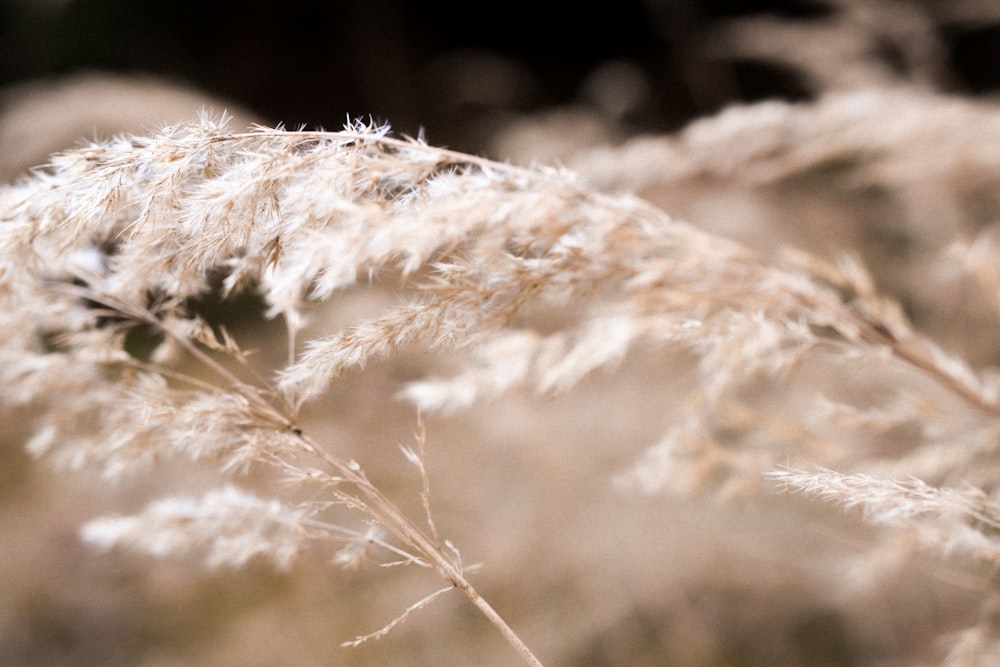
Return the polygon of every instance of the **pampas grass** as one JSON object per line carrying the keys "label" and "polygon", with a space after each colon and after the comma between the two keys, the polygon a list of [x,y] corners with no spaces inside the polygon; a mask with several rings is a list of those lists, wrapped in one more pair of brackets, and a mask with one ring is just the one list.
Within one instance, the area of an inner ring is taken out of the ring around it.
{"label": "pampas grass", "polygon": [[[988,617],[996,598],[990,575],[998,557],[995,461],[1000,395],[996,377],[936,343],[882,290],[858,253],[760,247],[675,219],[653,201],[672,198],[671,184],[724,178],[763,189],[817,177],[829,194],[875,183],[914,196],[922,178],[950,188],[997,179],[988,146],[996,123],[977,125],[976,139],[941,146],[947,157],[913,164],[911,141],[878,139],[887,108],[908,110],[898,132],[930,143],[952,137],[973,118],[995,118],[995,111],[949,102],[929,106],[915,93],[829,98],[813,108],[768,104],[726,112],[689,129],[679,140],[653,140],[582,154],[572,162],[579,172],[495,162],[391,135],[386,127],[354,124],[339,132],[256,128],[236,132],[212,117],[68,151],[1,192],[0,351],[3,402],[32,417],[29,452],[69,469],[96,468],[109,481],[133,479],[182,458],[221,473],[220,488],[156,499],[135,514],[97,518],[83,526],[83,539],[99,548],[127,547],[159,556],[200,555],[209,567],[235,567],[260,559],[286,569],[318,552],[340,567],[375,562],[434,570],[447,585],[410,606],[386,631],[454,587],[464,593],[531,665],[540,659],[477,590],[460,553],[462,539],[435,515],[434,441],[453,424],[485,423],[505,398],[527,396],[541,415],[558,398],[598,387],[634,359],[671,360],[675,372],[651,376],[672,416],[661,434],[603,463],[614,470],[604,480],[626,495],[737,500],[763,496],[797,505],[782,490],[854,510],[890,537],[858,548],[859,568],[876,573],[882,547],[894,548],[897,575],[913,565],[974,595],[964,602]],[[409,465],[419,490],[386,489],[365,472],[386,455],[371,450],[360,456],[322,433],[331,395],[392,359],[417,370],[378,384],[368,399],[377,411],[406,401],[418,445],[391,452]],[[984,302],[996,304],[990,227],[978,236],[950,238],[937,261],[985,286]],[[918,654],[959,655],[970,665],[996,652],[997,639],[974,617],[970,629]],[[259,352],[245,348],[239,323],[225,322],[218,309],[232,300],[245,304],[250,317],[282,324]],[[543,446],[584,459],[591,454],[555,437]],[[226,478],[250,475],[267,491],[241,489]],[[373,295],[352,311],[350,296],[365,288]],[[852,113],[871,122],[841,121]]]}

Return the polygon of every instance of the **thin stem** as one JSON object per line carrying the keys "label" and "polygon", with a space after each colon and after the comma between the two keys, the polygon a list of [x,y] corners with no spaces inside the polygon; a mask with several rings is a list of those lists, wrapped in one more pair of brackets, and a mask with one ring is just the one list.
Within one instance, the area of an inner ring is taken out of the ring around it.
{"label": "thin stem", "polygon": [[195,344],[187,337],[179,334],[147,308],[136,306],[112,296],[82,287],[81,295],[95,302],[100,303],[116,312],[156,328],[176,342],[187,352],[199,362],[225,380],[265,416],[287,428],[292,428],[294,421],[262,396],[259,389],[245,382]]}
{"label": "thin stem", "polygon": [[377,631],[358,637],[351,641],[343,642],[340,646],[351,647],[356,647],[371,639],[376,639],[384,636],[394,628],[399,625],[407,619],[411,613],[424,607],[438,597],[452,590],[450,586],[438,590],[426,596],[408,607],[404,612]]}
{"label": "thin stem", "polygon": [[936,381],[975,407],[991,415],[1000,415],[1000,403],[985,396],[979,387],[958,376],[936,361],[919,340],[909,340],[897,338],[884,324],[870,321],[866,318],[852,313],[853,317],[859,324],[866,338],[871,342],[887,346],[896,358],[930,376]]}
{"label": "thin stem", "polygon": [[541,667],[541,663],[508,624],[479,594],[465,577],[460,566],[447,557],[439,544],[430,538],[369,481],[360,469],[332,456],[313,439],[296,428],[294,419],[264,398],[259,389],[242,381],[229,370],[184,336],[180,335],[146,308],[133,306],[108,295],[88,293],[88,297],[122,314],[155,327],[174,340],[196,359],[233,385],[246,398],[265,415],[297,434],[299,440],[307,451],[321,459],[346,481],[354,485],[368,501],[356,499],[359,505],[385,527],[424,556],[443,578],[462,591],[499,631],[529,665]]}
{"label": "thin stem", "polygon": [[459,584],[458,586],[478,609],[488,618],[507,640],[518,652],[526,663],[535,667],[543,667],[543,664],[505,621],[481,595],[463,579],[464,585]]}
{"label": "thin stem", "polygon": [[305,433],[298,437],[305,442],[308,448],[319,456],[368,498],[372,506],[372,513],[377,515],[378,520],[402,540],[424,554],[441,576],[463,592],[466,596],[502,634],[528,664],[539,667],[543,664],[499,614],[475,589],[465,577],[460,567],[444,554],[443,549],[433,541],[411,521],[361,473],[328,454]]}

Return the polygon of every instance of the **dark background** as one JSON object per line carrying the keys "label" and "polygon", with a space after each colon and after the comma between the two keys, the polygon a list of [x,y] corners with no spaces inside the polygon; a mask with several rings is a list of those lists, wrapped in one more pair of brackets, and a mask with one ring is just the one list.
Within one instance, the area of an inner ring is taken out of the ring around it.
{"label": "dark background", "polygon": [[[348,115],[391,122],[397,130],[411,134],[424,127],[430,141],[474,151],[481,137],[507,118],[557,106],[588,104],[587,81],[603,64],[626,63],[643,76],[644,93],[622,118],[630,131],[666,131],[732,102],[766,98],[809,99],[823,92],[796,68],[794,53],[783,64],[728,55],[716,29],[735,19],[764,15],[796,24],[827,21],[842,11],[843,2],[812,0],[755,0],[739,3],[686,0],[633,0],[598,2],[507,0],[503,2],[372,0],[341,2],[295,0],[259,5],[244,0],[145,2],[130,0],[0,0],[0,85],[90,70],[157,74],[243,104],[273,123],[338,128]],[[962,93],[991,94],[1000,89],[1000,12],[993,18],[986,1],[973,20],[957,17],[946,2],[899,2],[928,17],[943,48],[937,87]],[[896,46],[888,42],[874,56],[895,64],[903,81],[909,74]]]}

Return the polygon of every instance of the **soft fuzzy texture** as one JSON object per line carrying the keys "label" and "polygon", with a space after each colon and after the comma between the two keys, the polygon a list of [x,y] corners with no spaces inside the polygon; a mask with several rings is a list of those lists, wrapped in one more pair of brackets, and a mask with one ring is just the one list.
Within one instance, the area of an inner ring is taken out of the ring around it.
{"label": "soft fuzzy texture", "polygon": [[[874,183],[912,195],[921,178],[957,186],[1000,176],[988,146],[997,141],[996,123],[977,125],[978,140],[948,141],[953,127],[996,112],[901,92],[830,98],[812,108],[770,104],[733,110],[688,129],[678,140],[644,141],[577,157],[580,173],[497,163],[389,135],[387,128],[356,125],[337,133],[259,128],[236,132],[212,118],[92,145],[55,156],[49,164],[0,192],[0,377],[4,404],[32,413],[37,426],[28,449],[73,468],[96,465],[108,479],[128,479],[184,456],[224,472],[274,470],[290,485],[263,484],[280,502],[225,484],[221,490],[158,500],[134,516],[97,519],[83,531],[98,546],[128,545],[160,556],[201,550],[209,565],[240,565],[262,556],[287,569],[310,549],[336,542],[335,562],[350,566],[372,557],[431,567],[476,602],[456,547],[437,535],[423,441],[406,455],[424,486],[415,514],[363,472],[379,458],[349,455],[324,435],[324,401],[370,373],[367,402],[387,406],[409,401],[410,420],[431,419],[427,449],[463,424],[477,424],[462,447],[473,447],[500,406],[527,400],[532,419],[546,420],[546,401],[592,391],[636,359],[649,359],[646,397],[671,415],[658,437],[601,460],[618,472],[604,477],[625,494],[740,499],[768,497],[784,489],[856,509],[890,536],[883,544],[866,532],[873,564],[887,545],[895,550],[897,575],[932,553],[935,574],[976,590],[959,615],[975,627],[941,646],[914,646],[916,657],[960,651],[996,654],[996,638],[970,640],[995,602],[989,571],[999,555],[994,470],[1000,385],[920,333],[852,253],[829,256],[758,248],[673,218],[646,199],[607,191],[631,189],[671,196],[670,184],[719,179],[762,190],[816,177],[831,191]],[[953,240],[939,260],[995,289],[993,230]],[[284,341],[271,334],[259,356],[246,352],[239,336],[271,319],[283,322]],[[531,424],[546,448],[574,450],[573,434],[559,438],[558,402],[549,421]],[[909,138],[946,143],[947,157],[914,163]],[[909,110],[890,142],[873,119],[889,108]],[[219,307],[241,299],[255,324],[224,322]],[[345,527],[334,506],[358,512],[376,531]],[[845,609],[875,590],[871,581],[838,601]],[[361,291],[370,294],[354,315],[350,300]],[[496,423],[517,439],[516,419]],[[384,377],[385,359],[405,370]]]}

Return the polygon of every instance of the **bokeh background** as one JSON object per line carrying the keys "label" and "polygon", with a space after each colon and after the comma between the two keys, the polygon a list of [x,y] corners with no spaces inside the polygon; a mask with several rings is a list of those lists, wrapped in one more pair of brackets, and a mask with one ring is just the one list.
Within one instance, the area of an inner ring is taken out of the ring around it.
{"label": "bokeh background", "polygon": [[414,134],[424,128],[430,141],[464,150],[485,150],[485,142],[512,118],[567,106],[600,114],[624,132],[668,131],[734,102],[775,98],[807,101],[835,87],[907,81],[969,95],[991,95],[1000,87],[1000,10],[986,1],[755,0],[747,2],[660,0],[585,3],[523,0],[479,5],[458,0],[341,2],[295,0],[253,7],[237,0],[136,3],[123,0],[4,0],[0,5],[0,84],[4,86],[95,72],[161,77],[175,84],[193,87],[256,112],[264,122],[339,128],[348,115],[390,122],[401,132]]}
{"label": "bokeh background", "polygon": [[[266,7],[237,1],[2,0],[0,4],[0,176],[6,181],[80,140],[192,118],[200,106],[233,111],[236,121],[338,129],[348,117],[370,118],[437,144],[505,160],[552,163],[641,135],[672,133],[735,104],[774,99],[810,103],[838,91],[903,88],[987,103],[1000,91],[1000,6],[991,0],[787,1],[502,2],[288,1]],[[906,566],[864,595],[845,602],[840,568],[867,534],[845,517],[784,497],[755,497],[738,505],[621,495],[607,483],[677,418],[669,409],[684,358],[630,358],[616,374],[554,401],[513,396],[482,414],[427,424],[438,523],[472,561],[483,561],[483,591],[554,665],[791,665],[906,664],[933,652],[931,637],[972,624],[964,592]],[[286,574],[259,567],[236,573],[202,573],[191,563],[91,553],[76,539],[79,524],[99,512],[134,509],[156,492],[184,491],[212,483],[211,476],[183,468],[112,488],[85,474],[55,473],[24,455],[25,414],[4,414],[0,469],[0,656],[2,665],[514,665],[510,651],[463,600],[449,598],[422,612],[384,640],[346,651],[338,642],[375,629],[437,585],[418,573],[372,570],[342,574],[318,556]],[[869,252],[877,236],[884,281],[902,291],[913,282],[903,247],[918,237],[891,193],[862,188],[831,189],[807,178],[761,193],[700,184],[644,193],[694,219],[721,211],[748,224],[723,231],[764,247],[792,238],[820,253],[832,238]],[[314,432],[354,448],[372,474],[400,496],[416,498],[415,480],[394,445],[412,442],[413,410],[381,402],[403,381],[426,370],[419,359],[402,358],[346,379]],[[957,303],[950,292],[923,302],[907,292],[906,301],[928,326],[948,333],[956,312],[934,316],[933,303]],[[336,314],[368,312],[378,293],[345,294]],[[994,363],[996,347],[951,331],[956,344]],[[249,347],[266,344],[272,330],[236,322]],[[828,227],[813,236],[801,232],[802,202]],[[815,530],[788,520],[788,505],[826,528]],[[893,222],[880,231],[858,229],[877,220]]]}

